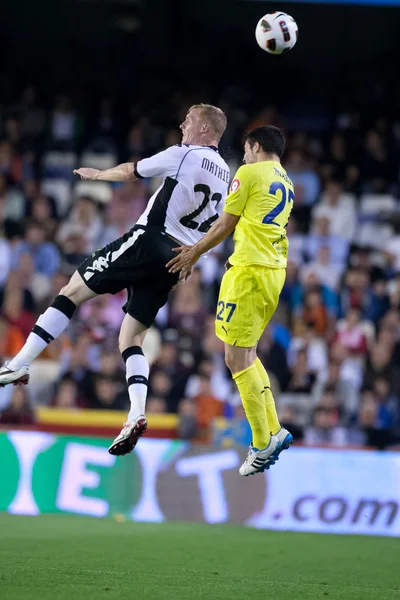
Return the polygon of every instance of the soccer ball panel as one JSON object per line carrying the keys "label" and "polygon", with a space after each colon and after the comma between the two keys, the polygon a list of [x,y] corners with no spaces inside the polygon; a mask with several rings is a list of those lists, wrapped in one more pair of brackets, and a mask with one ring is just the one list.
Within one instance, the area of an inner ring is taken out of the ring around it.
{"label": "soccer ball panel", "polygon": [[290,15],[282,12],[274,12],[263,16],[259,21],[256,28],[255,34],[258,45],[265,51],[274,54],[281,54],[291,49],[296,43],[298,35],[298,28],[296,23]]}

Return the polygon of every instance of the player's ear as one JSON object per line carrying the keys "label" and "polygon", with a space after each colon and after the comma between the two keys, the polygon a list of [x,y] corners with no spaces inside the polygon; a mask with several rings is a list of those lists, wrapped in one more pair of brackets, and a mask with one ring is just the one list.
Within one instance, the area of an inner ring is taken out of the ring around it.
{"label": "player's ear", "polygon": [[255,141],[252,149],[254,154],[255,153],[259,153],[261,151],[261,147],[259,143],[256,140],[256,143]]}
{"label": "player's ear", "polygon": [[207,133],[210,129],[210,125],[207,123],[203,123],[201,130],[201,132]]}

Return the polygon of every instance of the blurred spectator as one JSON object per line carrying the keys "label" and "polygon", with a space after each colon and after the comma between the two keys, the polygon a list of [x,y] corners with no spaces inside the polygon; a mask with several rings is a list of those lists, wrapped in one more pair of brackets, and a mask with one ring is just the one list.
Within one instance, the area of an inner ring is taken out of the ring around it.
{"label": "blurred spectator", "polygon": [[365,327],[361,321],[361,311],[357,308],[351,308],[347,314],[344,320],[338,322],[337,327],[337,331],[333,339],[333,343],[337,342],[343,346],[354,356],[361,358],[365,357],[368,351],[368,339],[365,331]]}
{"label": "blurred spectator", "polygon": [[[285,349],[274,338],[272,334],[272,327],[270,324],[264,332],[259,342],[257,349],[258,356],[269,374],[273,374],[278,381],[281,390],[285,390],[290,376]],[[274,389],[272,393],[276,393]]]}
{"label": "blurred spectator", "polygon": [[11,264],[11,251],[9,242],[5,238],[0,237],[0,263],[1,267],[0,272],[0,287],[4,284],[7,279],[10,270]]}
{"label": "blurred spectator", "polygon": [[94,377],[93,386],[91,389],[86,390],[86,399],[88,408],[111,410],[126,410],[129,405],[129,398],[127,390],[115,378],[99,373]]}
{"label": "blurred spectator", "polygon": [[385,249],[386,255],[390,262],[390,264],[396,273],[400,273],[400,226],[396,223],[395,230],[395,235],[390,238],[386,245]]}
{"label": "blurred spectator", "polygon": [[99,348],[94,345],[94,341],[91,335],[86,331],[82,331],[74,344],[69,348],[64,349],[60,357],[60,373],[63,374],[67,373],[78,383],[84,379],[91,370],[96,370],[98,364],[99,352]]}
{"label": "blurred spectator", "polygon": [[392,366],[390,349],[385,345],[376,343],[372,347],[365,366],[364,387],[370,389],[374,388],[375,381],[379,376],[391,381],[392,376]]}
{"label": "blurred spectator", "polygon": [[29,289],[25,288],[23,283],[20,279],[19,272],[12,272],[9,277],[5,286],[0,292],[0,314],[12,325],[19,329],[25,338],[28,336],[35,322],[35,317],[34,310],[35,306],[33,296]]}
{"label": "blurred spectator", "polygon": [[45,275],[39,272],[35,271],[35,265],[33,257],[30,253],[25,253],[20,255],[18,269],[13,271],[18,277],[21,285],[32,293],[33,298],[35,305],[48,295],[49,291],[51,288],[51,282]]}
{"label": "blurred spectator", "polygon": [[366,445],[383,449],[387,446],[394,443],[396,438],[392,431],[386,428],[382,428],[382,423],[380,420],[380,411],[378,402],[376,396],[372,391],[367,390],[362,393],[358,418],[358,425],[365,435],[364,442]]}
{"label": "blurred spectator", "polygon": [[164,400],[167,404],[168,408],[168,412],[176,412],[177,404],[179,400],[178,398],[171,398],[171,392],[173,385],[171,378],[161,370],[153,370],[150,375],[149,382],[149,395],[158,397]]}
{"label": "blurred spectator", "polygon": [[360,175],[364,182],[364,191],[376,193],[384,193],[389,191],[388,183],[393,182],[397,179],[396,166],[389,154],[382,136],[376,130],[371,130],[366,134],[365,143],[359,166],[360,170]]}
{"label": "blurred spectator", "polygon": [[146,414],[163,414],[167,412],[167,405],[165,400],[166,399],[154,396],[148,396],[146,403]]}
{"label": "blurred spectator", "polygon": [[385,313],[389,310],[390,306],[389,296],[387,292],[387,287],[385,279],[378,279],[373,282],[370,297],[369,305],[366,309],[365,315],[368,320],[372,321],[376,324],[384,317]]}
{"label": "blurred spectator", "polygon": [[20,221],[24,215],[24,198],[20,191],[13,186],[13,181],[10,174],[8,172],[8,168],[4,163],[2,166],[2,160],[7,164],[8,158],[4,159],[4,155],[7,151],[4,147],[4,143],[0,142],[0,213],[1,219],[9,219],[15,221]]}
{"label": "blurred spectator", "polygon": [[350,308],[360,309],[362,312],[367,311],[371,303],[371,295],[369,275],[366,271],[361,269],[351,268],[346,272],[340,296],[341,308],[343,313],[346,314]]}
{"label": "blurred spectator", "polygon": [[24,386],[20,385],[15,387],[14,391],[12,393],[10,405],[0,413],[0,424],[15,425],[30,425],[35,423],[35,415],[31,405],[28,389]]}
{"label": "blurred spectator", "polygon": [[200,377],[198,391],[194,399],[197,409],[197,420],[199,429],[205,432],[208,428],[214,418],[219,416],[223,416],[224,410],[224,406],[213,394],[211,386],[211,377],[207,374],[202,374]]}
{"label": "blurred spectator", "polygon": [[46,241],[46,231],[44,227],[41,223],[32,220],[27,226],[25,233],[25,241],[20,242],[14,250],[13,261],[14,266],[17,265],[22,254],[28,253],[33,257],[36,271],[50,278],[58,271],[60,264],[60,254],[56,247],[53,243]]}
{"label": "blurred spectator", "polygon": [[295,441],[302,441],[304,436],[303,428],[298,425],[298,416],[297,411],[295,406],[286,405],[280,409],[278,406],[278,414],[280,421],[281,425],[286,428],[290,431]]}
{"label": "blurred spectator", "polygon": [[198,286],[189,279],[185,284],[178,285],[172,303],[169,321],[170,327],[176,328],[181,334],[186,333],[190,335],[196,335],[201,328],[203,322],[206,315],[206,310],[202,302],[202,298],[201,291]]}
{"label": "blurred spectator", "polygon": [[304,261],[305,255],[306,239],[303,233],[301,232],[296,219],[294,215],[290,217],[286,230],[289,241],[289,258],[291,262],[295,264],[300,266]]}
{"label": "blurred spectator", "polygon": [[60,227],[56,238],[62,248],[64,253],[68,255],[75,252],[77,238],[81,240],[80,249],[83,254],[89,254],[98,248],[98,241],[103,231],[103,222],[96,202],[91,197],[85,196],[81,196],[75,203],[73,208],[69,217]]}
{"label": "blurred spectator", "polygon": [[306,324],[300,320],[295,323],[294,335],[289,346],[289,365],[293,365],[296,361],[297,352],[305,349],[307,360],[307,368],[310,373],[316,374],[323,372],[327,369],[328,361],[327,345],[323,338],[317,335],[314,327],[312,323]]}
{"label": "blurred spectator", "polygon": [[305,250],[307,258],[312,261],[316,259],[320,254],[322,249],[326,248],[329,252],[329,262],[336,267],[342,272],[346,263],[348,252],[348,242],[341,236],[333,234],[330,227],[330,220],[325,216],[318,216],[313,219],[312,226],[312,231],[307,240]]}
{"label": "blurred spectator", "polygon": [[303,318],[305,322],[313,326],[317,334],[323,334],[327,332],[329,324],[328,311],[323,303],[321,291],[319,290],[311,290],[306,293],[304,300]]}
{"label": "blurred spectator", "polygon": [[[304,312],[304,300],[307,294],[314,292],[318,293],[321,301],[326,311],[330,330],[331,329],[339,312],[339,303],[337,294],[331,289],[325,285],[321,284],[320,280],[316,273],[312,271],[303,273],[302,276],[301,284],[293,285],[289,299],[289,306],[296,316],[302,316]],[[285,283],[283,294],[285,298],[287,288]]]}
{"label": "blurred spectator", "polygon": [[315,380],[315,374],[309,370],[306,350],[299,350],[297,353],[295,363],[291,370],[291,376],[287,388],[289,391],[297,393],[310,393]]}
{"label": "blurred spectator", "polygon": [[25,339],[20,328],[9,323],[4,317],[0,316],[0,359],[9,358],[14,357],[24,345]]}
{"label": "blurred spectator", "polygon": [[341,238],[349,242],[353,240],[355,236],[357,221],[357,215],[353,198],[347,194],[344,193],[342,184],[337,181],[331,180],[325,186],[321,201],[315,206],[312,213],[314,221],[321,219],[327,219],[328,223],[329,231],[334,238]]}
{"label": "blurred spectator", "polygon": [[178,432],[180,439],[186,440],[190,440],[196,437],[197,431],[197,414],[198,412],[196,402],[190,399],[182,399],[178,406]]}
{"label": "blurred spectator", "polygon": [[289,152],[285,159],[284,165],[289,177],[292,179],[295,189],[296,203],[300,204],[311,205],[316,201],[320,188],[319,178],[316,172],[310,168],[306,159],[301,151],[296,150]]}
{"label": "blurred spectator", "polygon": [[50,125],[50,145],[53,149],[70,151],[74,149],[76,137],[78,132],[77,128],[78,124],[76,113],[72,107],[71,99],[66,96],[58,96],[55,102]]}
{"label": "blurred spectator", "polygon": [[312,445],[336,446],[340,447],[348,444],[348,438],[346,433],[346,429],[339,425],[339,419],[337,410],[333,407],[320,405],[314,409],[313,423],[312,426],[306,429],[304,440],[307,444]]}
{"label": "blurred spectator", "polygon": [[21,134],[26,141],[29,141],[29,145],[31,148],[35,148],[35,143],[39,142],[41,137],[44,133],[46,124],[46,118],[45,111],[39,106],[36,89],[31,86],[24,89],[20,103],[16,105],[14,109],[21,122]]}
{"label": "blurred spectator", "polygon": [[347,376],[345,370],[341,371],[341,362],[331,359],[329,363],[328,373],[321,373],[312,390],[315,406],[319,403],[322,396],[328,390],[332,390],[337,398],[338,403],[343,409],[342,421],[349,423],[351,418],[355,416],[358,408],[358,391],[355,385]]}
{"label": "blurred spectator", "polygon": [[127,201],[117,198],[113,199],[108,207],[107,223],[98,241],[99,248],[111,242],[125,234],[129,226],[130,220],[130,207]]}
{"label": "blurred spectator", "polygon": [[303,266],[301,270],[301,279],[307,278],[311,273],[324,285],[332,291],[335,291],[338,287],[343,268],[337,265],[332,263],[329,246],[322,246],[318,251],[315,261],[309,263]]}
{"label": "blurred spectator", "polygon": [[56,408],[65,409],[75,409],[79,406],[82,406],[82,402],[79,400],[79,396],[77,384],[72,377],[66,374],[61,379],[57,387],[57,391],[52,400],[51,405]]}
{"label": "blurred spectator", "polygon": [[37,223],[41,224],[45,231],[46,239],[53,241],[54,239],[55,233],[58,227],[57,216],[57,209],[55,200],[43,194],[41,194],[35,198],[26,210],[26,216],[32,218]]}

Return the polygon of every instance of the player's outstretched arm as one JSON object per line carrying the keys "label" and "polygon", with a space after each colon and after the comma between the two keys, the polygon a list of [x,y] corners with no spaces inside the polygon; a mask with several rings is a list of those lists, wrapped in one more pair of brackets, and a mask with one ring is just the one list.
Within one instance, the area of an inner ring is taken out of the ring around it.
{"label": "player's outstretched arm", "polygon": [[193,246],[182,246],[173,250],[180,254],[168,262],[166,266],[170,273],[175,273],[189,270],[199,260],[200,256],[219,244],[231,234],[235,228],[240,216],[233,215],[223,211],[221,216],[213,225],[203,238]]}
{"label": "player's outstretched arm", "polygon": [[126,182],[135,181],[137,178],[134,173],[135,163],[123,163],[113,168],[104,170],[99,170],[91,168],[81,168],[73,171],[74,174],[79,176],[85,180],[94,180],[114,182]]}

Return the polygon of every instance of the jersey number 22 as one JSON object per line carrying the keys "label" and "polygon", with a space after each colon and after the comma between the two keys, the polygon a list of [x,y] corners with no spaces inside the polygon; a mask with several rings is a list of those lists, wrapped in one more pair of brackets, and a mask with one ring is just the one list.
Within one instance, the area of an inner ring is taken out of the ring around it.
{"label": "jersey number 22", "polygon": [[222,198],[222,194],[218,193],[211,194],[209,186],[202,184],[198,184],[194,186],[194,192],[203,193],[204,197],[203,200],[196,210],[185,216],[180,219],[181,224],[191,229],[196,229],[200,232],[205,233],[210,229],[212,225],[220,216],[216,213],[208,219],[200,223],[195,220],[203,211],[209,203],[210,201],[216,202],[216,207],[217,207]]}

